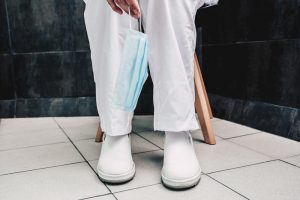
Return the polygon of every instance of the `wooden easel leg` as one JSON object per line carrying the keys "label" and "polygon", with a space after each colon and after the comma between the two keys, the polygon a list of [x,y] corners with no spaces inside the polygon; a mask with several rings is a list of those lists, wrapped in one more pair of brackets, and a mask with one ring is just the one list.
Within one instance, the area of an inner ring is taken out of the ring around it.
{"label": "wooden easel leg", "polygon": [[200,73],[199,74],[200,79],[202,86],[202,91],[205,97],[207,106],[208,108],[209,115],[212,120],[213,117],[212,110],[210,105],[206,89],[202,74],[200,68],[201,70],[200,64],[197,57],[197,56],[195,52],[195,65],[197,65],[197,69],[198,67]]}
{"label": "wooden easel leg", "polygon": [[205,89],[204,86],[201,81],[201,72],[199,66],[198,60],[196,55],[196,53],[194,57],[195,75],[195,105],[198,117],[200,123],[204,138],[205,142],[212,145],[217,143],[216,142],[215,137],[213,133],[211,122],[210,120],[209,103],[206,98],[204,93]]}
{"label": "wooden easel leg", "polygon": [[95,141],[95,142],[99,142],[98,143],[103,141],[103,135],[104,133],[101,128],[100,123],[99,124],[96,136]]}

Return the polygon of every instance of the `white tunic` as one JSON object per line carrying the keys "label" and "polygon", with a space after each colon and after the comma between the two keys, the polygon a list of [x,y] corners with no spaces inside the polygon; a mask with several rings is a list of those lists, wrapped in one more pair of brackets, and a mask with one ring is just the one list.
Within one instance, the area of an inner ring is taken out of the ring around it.
{"label": "white tunic", "polygon": [[[196,42],[196,30],[194,22],[196,10],[204,4],[204,0],[140,0],[140,4],[142,15],[142,20],[144,28],[149,40],[149,64],[150,72],[154,87],[153,93],[154,107],[154,129],[162,131],[183,131],[199,129],[199,125],[196,119],[194,103],[195,99],[194,86],[194,65],[193,61]],[[96,92],[97,106],[103,131],[110,135],[121,135],[130,133],[132,128],[131,123],[133,113],[123,111],[115,109],[112,105],[113,87],[116,81],[118,69],[119,68],[124,38],[129,27],[129,18],[127,14],[120,15],[112,11],[105,0],[85,0],[86,4],[85,14],[85,20],[91,52],[91,57],[96,87]],[[138,22],[134,19],[133,28],[138,29]]]}

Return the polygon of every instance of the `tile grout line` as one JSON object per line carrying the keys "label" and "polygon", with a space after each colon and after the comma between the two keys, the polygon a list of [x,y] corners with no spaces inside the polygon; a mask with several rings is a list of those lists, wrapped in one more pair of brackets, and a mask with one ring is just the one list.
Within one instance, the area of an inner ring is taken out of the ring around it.
{"label": "tile grout line", "polygon": [[[136,190],[143,188],[149,187],[157,185],[162,185],[162,183],[154,183],[156,184],[152,184],[144,186],[137,187],[123,190],[115,192],[112,192],[112,194],[115,198],[117,200],[119,199],[113,194],[115,194],[121,193],[129,191]],[[78,200],[84,200],[93,198],[97,197],[106,196],[110,194],[105,194],[103,195],[99,195],[85,198],[81,199]]]}
{"label": "tile grout line", "polygon": [[37,147],[48,146],[59,144],[67,144],[71,142],[68,141],[64,141],[66,142],[57,142],[44,144],[36,145],[28,146],[13,148],[1,150],[0,149],[0,153],[3,152],[9,151],[18,150],[24,149]]}
{"label": "tile grout line", "polygon": [[270,162],[279,161],[279,159],[274,159],[266,161],[250,164],[237,167],[230,168],[222,170],[219,170],[211,172],[206,173],[204,174],[209,175],[211,174],[223,172],[237,169],[244,168],[252,166],[259,165]]}
{"label": "tile grout line", "polygon": [[[102,194],[104,195],[100,195],[92,196],[88,197],[79,199],[77,200],[86,200],[99,197],[103,197],[108,196],[113,194]],[[115,197],[114,194],[113,196]],[[117,200],[117,199],[116,198],[116,200]]]}
{"label": "tile grout line", "polygon": [[[143,152],[133,153],[131,154],[134,156],[142,154],[150,153],[154,152],[163,151],[159,149],[155,150],[152,150]],[[100,159],[93,159],[89,160],[86,161],[90,162],[93,162],[98,160]]]}
{"label": "tile grout line", "polygon": [[132,133],[138,134],[139,133],[152,132],[165,132],[163,131],[156,131],[152,129],[151,130],[147,130],[137,131],[132,130]]}
{"label": "tile grout line", "polygon": [[73,50],[75,51],[69,50],[63,50],[61,51],[46,51],[30,52],[13,52],[12,55],[25,55],[40,54],[55,54],[70,53],[88,53],[91,51],[87,50]]}
{"label": "tile grout line", "polygon": [[[273,157],[264,153],[258,151],[249,147],[236,143],[232,141],[230,141],[231,138],[226,139],[222,138],[224,140],[219,141],[221,142],[224,141],[229,142],[235,145],[237,145],[241,147],[249,150],[262,155],[267,157],[273,160],[279,159],[274,157]],[[246,137],[244,136],[254,135],[262,132],[257,132],[259,133],[255,133],[241,136],[239,137]],[[218,137],[220,137],[219,135]]]}
{"label": "tile grout line", "polygon": [[162,149],[158,149],[154,150],[151,150],[142,152],[132,153],[133,157],[135,155],[140,155],[141,154],[154,152],[158,151],[162,151]]}
{"label": "tile grout line", "polygon": [[236,191],[230,187],[219,181],[207,174],[205,175],[207,176],[220,184],[234,192],[239,195],[243,197],[248,200],[251,200],[249,198],[240,193]]}
{"label": "tile grout line", "polygon": [[[6,149],[1,150],[0,148],[0,153],[3,152],[7,151],[16,150],[28,148],[37,147],[51,145],[66,143],[70,143],[69,139],[68,141],[56,142],[43,144],[37,145],[33,145],[21,147]],[[95,138],[83,138],[85,139],[74,140],[74,142],[78,142],[87,140],[91,140]],[[0,124],[1,122],[1,117],[0,119]],[[63,133],[62,131],[63,135],[66,135]],[[61,131],[60,127],[59,130]]]}
{"label": "tile grout line", "polygon": [[133,190],[138,189],[145,188],[146,187],[150,187],[156,185],[163,184],[160,182],[156,182],[158,183],[154,183],[147,185],[137,186],[131,187],[133,188],[122,189],[118,191],[112,192],[115,194],[124,192]]}
{"label": "tile grout line", "polygon": [[110,193],[111,194],[115,197],[109,187],[101,181],[97,173],[93,168],[86,158],[84,156],[80,151],[78,148],[70,138],[64,130],[59,124],[53,116],[52,120],[53,119],[57,125],[62,131],[72,144],[75,148],[85,161],[91,169],[95,174],[100,182],[105,186]]}
{"label": "tile grout line", "polygon": [[[163,149],[151,141],[140,135],[136,132],[134,131],[131,132],[143,139],[147,141],[153,145],[157,147],[161,150],[165,150]],[[140,131],[140,133],[141,133],[141,132]]]}
{"label": "tile grout line", "polygon": [[[217,122],[225,119],[216,118],[212,117],[214,118],[209,120],[211,120],[211,123]],[[198,120],[199,120],[199,119],[198,118]]]}
{"label": "tile grout line", "polygon": [[11,32],[10,21],[9,17],[8,10],[7,0],[4,1],[5,6],[4,4],[5,8],[6,16],[7,20],[6,18],[8,32],[9,42],[10,49],[10,53],[13,54],[12,39]]}
{"label": "tile grout line", "polygon": [[[205,47],[216,46],[225,46],[238,45],[242,44],[257,43],[263,43],[267,42],[264,40],[256,40],[254,41],[236,41],[221,43],[216,43],[202,44],[201,46]],[[284,38],[282,39],[276,39],[268,40],[272,43],[279,42],[290,41],[294,41],[298,39],[299,38]]]}
{"label": "tile grout line", "polygon": [[68,163],[59,165],[55,165],[47,167],[43,167],[34,169],[26,170],[14,172],[4,174],[0,174],[0,177],[3,176],[16,174],[20,173],[24,173],[34,171],[39,171],[41,170],[53,168],[65,166],[76,164],[85,163],[85,161],[77,161],[79,162]]}
{"label": "tile grout line", "polygon": [[[6,15],[7,28],[8,32],[9,46],[10,51],[9,54],[11,57],[14,53],[14,51],[12,41],[12,34],[10,20],[8,10],[7,0],[4,0],[4,3]],[[17,112],[17,97],[18,97],[16,89],[16,81],[14,77],[13,79],[13,81],[14,97],[13,101],[14,100],[13,116],[15,119]],[[15,64],[12,59],[12,72],[14,75],[15,71]]]}
{"label": "tile grout line", "polygon": [[291,165],[295,167],[300,168],[300,166],[298,166],[292,163],[290,163],[281,159],[278,160],[287,164]]}
{"label": "tile grout line", "polygon": [[76,140],[71,140],[75,143],[79,142],[84,141],[82,142],[90,140],[95,140],[95,137],[91,138],[88,138]]}
{"label": "tile grout line", "polygon": [[295,124],[297,120],[296,121],[297,114],[297,110],[293,110],[295,111],[292,111],[292,118],[291,116],[292,120],[290,120],[290,125],[289,129],[287,133],[288,133],[288,136],[290,136],[290,132],[293,131],[293,127]]}
{"label": "tile grout line", "polygon": [[[143,152],[133,153],[132,154],[133,156],[143,154],[155,152],[159,151],[163,151],[160,149],[156,149],[158,150],[151,150]],[[88,162],[93,162],[98,160],[100,159],[90,159],[92,160],[88,160]]]}
{"label": "tile grout line", "polygon": [[222,138],[225,140],[227,140],[237,138],[249,136],[261,133],[263,133],[263,131],[259,131],[257,132],[251,133],[243,135],[235,136],[227,138]]}
{"label": "tile grout line", "polygon": [[268,155],[264,153],[251,148],[243,145],[241,144],[239,144],[229,140],[224,140],[230,142],[231,143],[239,146],[252,151],[260,154],[273,159],[278,159],[280,158],[276,158],[272,156]]}
{"label": "tile grout line", "polygon": [[125,190],[114,192],[112,193],[115,194],[116,194],[128,191],[137,190],[143,188],[149,187],[157,185],[163,185],[160,183],[154,183],[156,184],[151,184],[146,186],[142,186],[134,188],[132,188]]}

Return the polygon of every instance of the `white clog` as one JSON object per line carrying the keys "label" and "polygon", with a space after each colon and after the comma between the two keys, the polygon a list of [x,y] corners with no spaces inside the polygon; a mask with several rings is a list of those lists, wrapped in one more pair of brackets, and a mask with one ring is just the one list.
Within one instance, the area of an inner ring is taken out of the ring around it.
{"label": "white clog", "polygon": [[126,182],[130,180],[134,177],[135,173],[135,165],[132,158],[131,145],[129,135],[116,136],[112,136],[106,135],[106,136],[103,142],[99,160],[97,167],[98,174],[101,180],[108,183],[121,183]]}
{"label": "white clog", "polygon": [[189,131],[184,131],[182,132],[166,132],[164,148],[164,160],[162,172],[162,181],[165,186],[175,189],[183,189],[195,186],[199,181],[201,177],[201,168],[199,164],[198,160],[196,156],[193,144],[193,140]]}

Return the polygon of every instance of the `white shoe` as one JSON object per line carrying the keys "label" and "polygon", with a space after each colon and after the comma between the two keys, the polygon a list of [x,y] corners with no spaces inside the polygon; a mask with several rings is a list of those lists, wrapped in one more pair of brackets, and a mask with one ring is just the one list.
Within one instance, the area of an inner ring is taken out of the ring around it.
{"label": "white shoe", "polygon": [[175,189],[183,189],[195,186],[199,181],[201,177],[201,168],[198,161],[195,153],[193,144],[193,140],[189,131],[182,132],[166,132],[164,148],[164,160],[162,172],[162,181],[165,186]]}
{"label": "white shoe", "polygon": [[129,135],[115,136],[104,135],[106,136],[103,142],[100,156],[99,161],[97,167],[98,174],[101,180],[105,182],[112,183],[122,183],[130,180],[134,177],[135,173],[135,165],[132,158],[131,149],[131,145]]}
{"label": "white shoe", "polygon": [[213,6],[218,4],[219,0],[204,0],[205,5],[209,6]]}
{"label": "white shoe", "polygon": [[219,2],[219,0],[204,0],[204,4],[203,8],[207,8],[208,7],[217,5]]}

